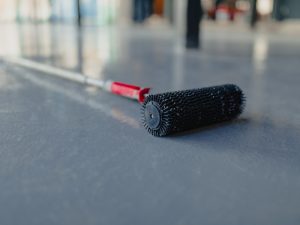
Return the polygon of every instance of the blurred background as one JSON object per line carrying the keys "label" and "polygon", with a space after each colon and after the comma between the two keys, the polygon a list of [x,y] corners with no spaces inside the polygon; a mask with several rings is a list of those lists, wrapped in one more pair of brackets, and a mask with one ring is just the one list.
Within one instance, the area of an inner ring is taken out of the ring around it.
{"label": "blurred background", "polygon": [[[0,0],[0,7],[1,12],[0,21],[3,22],[60,22],[69,23],[76,22],[81,19],[83,24],[103,25],[109,25],[121,23],[136,22],[143,22],[154,15],[172,24],[179,8],[184,1],[174,0],[79,0]],[[201,0],[205,13],[205,17],[209,20],[226,21],[228,20],[237,22],[246,21],[251,13],[251,5],[255,4],[258,12],[258,21],[266,21],[273,19],[277,21],[281,21],[300,18],[300,14],[299,10],[300,4],[298,0]],[[81,18],[77,18],[79,13]]]}
{"label": "blurred background", "polygon": [[[188,88],[221,83],[237,83],[249,89],[254,95],[255,99],[260,97],[257,93],[257,85],[269,82],[274,73],[281,74],[286,84],[289,82],[286,74],[290,73],[293,78],[297,77],[298,69],[294,69],[298,64],[300,57],[300,2],[296,0],[138,0],[0,0],[0,57],[16,56],[81,73],[97,79],[109,79],[142,85],[146,84],[160,91]],[[280,71],[284,69],[289,71]]]}
{"label": "blurred background", "polygon": [[0,24],[1,28],[0,43],[0,56],[16,55],[37,60],[78,71],[92,76],[99,77],[105,63],[135,57],[129,53],[133,51],[149,52],[164,50],[176,52],[182,52],[184,47],[189,23],[196,23],[200,30],[192,28],[192,35],[199,39],[199,44],[195,44],[194,48],[201,47],[203,53],[226,56],[236,54],[250,55],[259,60],[267,58],[269,51],[269,46],[275,41],[284,42],[284,49],[293,52],[294,48],[289,46],[290,39],[297,40],[300,25],[300,2],[296,0],[204,0],[200,1],[200,9],[194,14],[200,18],[187,22],[187,0],[33,0],[0,0]]}

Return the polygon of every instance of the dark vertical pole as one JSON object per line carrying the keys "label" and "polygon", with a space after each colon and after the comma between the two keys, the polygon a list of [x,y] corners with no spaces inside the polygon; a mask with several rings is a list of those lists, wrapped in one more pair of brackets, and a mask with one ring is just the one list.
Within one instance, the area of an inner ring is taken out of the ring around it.
{"label": "dark vertical pole", "polygon": [[77,22],[78,26],[81,26],[82,22],[81,7],[80,0],[76,0],[76,4],[77,14]]}
{"label": "dark vertical pole", "polygon": [[251,12],[250,25],[253,29],[254,28],[256,24],[258,18],[257,7],[257,0],[252,0],[251,8]]}
{"label": "dark vertical pole", "polygon": [[77,54],[77,58],[78,62],[77,69],[81,74],[82,72],[82,63],[83,65],[82,54],[83,54],[82,51],[82,35],[81,28],[82,22],[81,7],[80,0],[76,0],[77,16],[77,23],[78,27],[77,32],[77,47],[78,49]]}
{"label": "dark vertical pole", "polygon": [[142,0],[134,0],[133,9],[133,16],[134,22],[138,22],[138,23],[142,22],[143,18],[142,20],[143,17],[142,10],[143,9],[142,6]]}
{"label": "dark vertical pole", "polygon": [[280,11],[280,7],[282,3],[282,1],[280,0],[274,0],[273,7],[272,17],[276,20],[279,21],[281,21],[285,18],[281,15]]}
{"label": "dark vertical pole", "polygon": [[187,14],[186,33],[186,47],[189,48],[199,48],[200,30],[200,24],[203,13],[202,8],[200,1],[201,0],[188,0],[187,3]]}
{"label": "dark vertical pole", "polygon": [[77,31],[77,60],[78,61],[77,68],[76,68],[79,73],[83,73],[83,62],[84,64],[83,59],[84,61],[83,56],[83,37],[84,39],[83,35],[84,35],[82,31],[81,33],[81,28],[79,27]]}

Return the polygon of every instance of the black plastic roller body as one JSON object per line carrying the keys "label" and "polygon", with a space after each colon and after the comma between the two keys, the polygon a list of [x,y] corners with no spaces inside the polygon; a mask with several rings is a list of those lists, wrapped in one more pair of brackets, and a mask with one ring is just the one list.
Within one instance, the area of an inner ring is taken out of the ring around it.
{"label": "black plastic roller body", "polygon": [[245,99],[242,91],[238,86],[231,84],[227,84],[225,85],[196,89],[182,91],[170,92],[159,94],[149,95],[145,100],[142,107],[142,116],[143,123],[148,132],[155,136],[164,136],[178,132],[184,131],[197,128],[203,126],[230,120],[235,118],[242,113],[245,103]]}

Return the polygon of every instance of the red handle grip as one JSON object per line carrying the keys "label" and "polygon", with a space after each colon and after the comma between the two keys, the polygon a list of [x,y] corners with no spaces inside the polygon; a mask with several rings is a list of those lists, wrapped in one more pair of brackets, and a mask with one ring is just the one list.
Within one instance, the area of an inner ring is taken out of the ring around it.
{"label": "red handle grip", "polygon": [[150,89],[151,88],[144,88],[137,86],[129,84],[118,82],[112,82],[111,85],[111,89],[110,91],[115,94],[129,98],[138,100],[141,103],[143,103],[145,98],[145,95],[149,93]]}

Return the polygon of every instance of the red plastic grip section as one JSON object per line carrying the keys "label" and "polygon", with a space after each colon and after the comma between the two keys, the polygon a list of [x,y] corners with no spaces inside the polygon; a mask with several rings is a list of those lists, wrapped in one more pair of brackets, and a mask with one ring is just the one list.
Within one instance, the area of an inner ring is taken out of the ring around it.
{"label": "red plastic grip section", "polygon": [[118,82],[112,82],[111,87],[111,92],[115,94],[129,98],[138,100],[140,103],[144,102],[145,96],[145,95],[149,93],[150,89],[151,88],[144,88],[137,86],[129,84]]}

